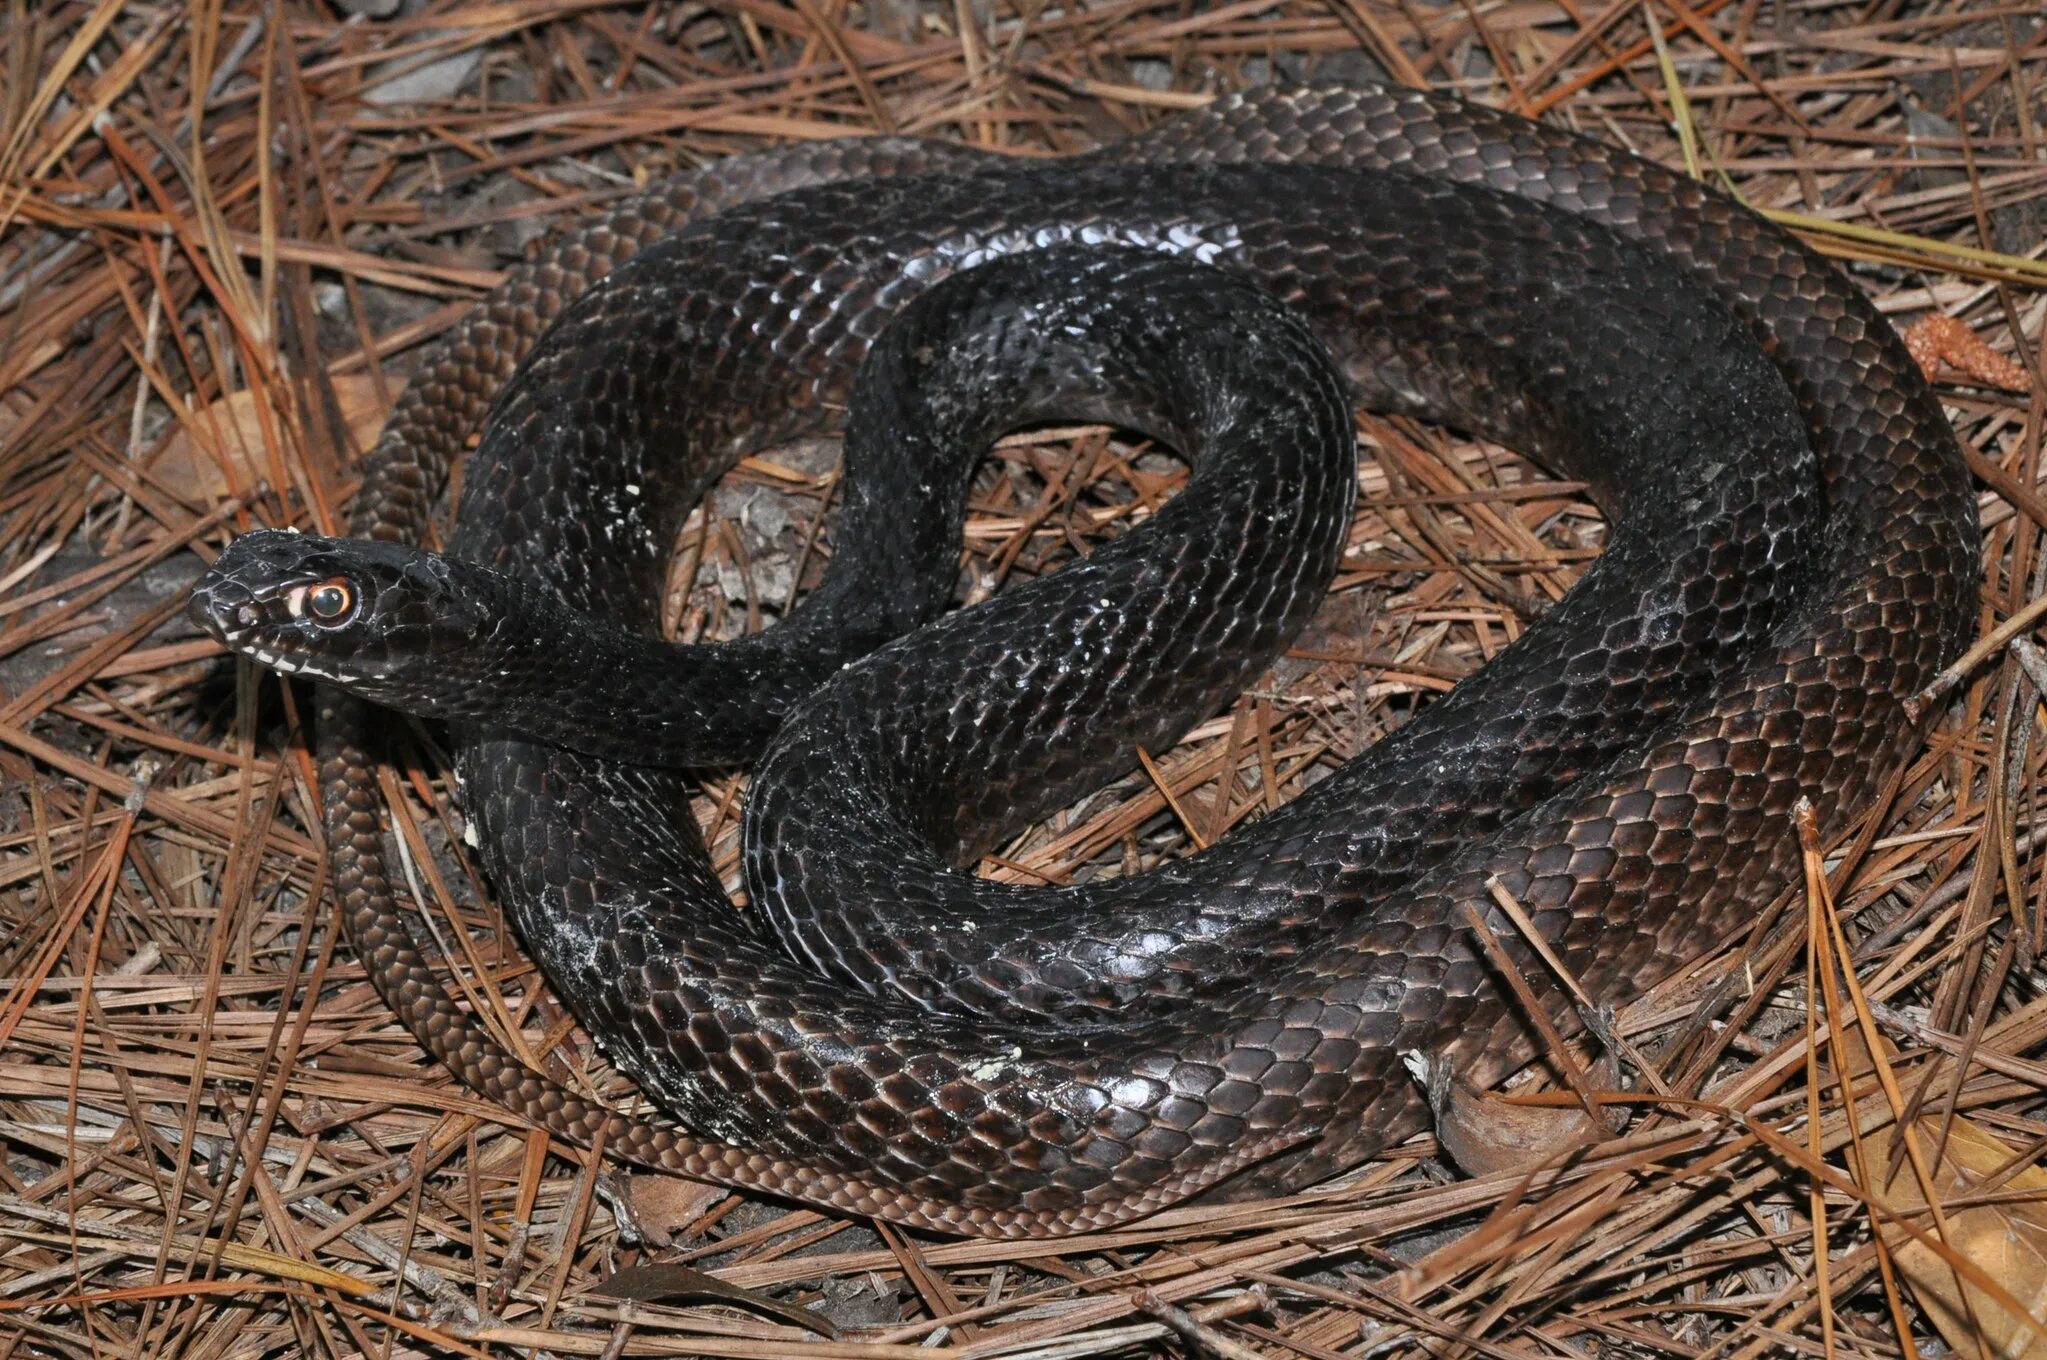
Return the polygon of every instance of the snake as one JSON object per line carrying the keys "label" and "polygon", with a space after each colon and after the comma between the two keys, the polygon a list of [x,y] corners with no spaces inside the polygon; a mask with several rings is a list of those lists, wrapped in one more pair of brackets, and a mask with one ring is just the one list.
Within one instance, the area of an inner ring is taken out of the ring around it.
{"label": "snake", "polygon": [[[1484,921],[1547,1010],[1565,1012],[1569,984],[1617,1005],[1667,977],[1798,879],[1794,806],[1834,831],[1868,808],[1916,732],[1912,699],[1963,646],[1973,618],[1980,536],[1955,435],[1901,343],[1860,290],[1807,247],[1722,194],[1606,143],[1424,90],[1300,88],[1230,95],[1095,154],[1017,165],[941,143],[872,137],[728,159],[622,202],[516,271],[425,359],[372,452],[347,538],[252,532],[228,548],[193,593],[193,617],[241,652],[321,682],[316,712],[328,844],[347,931],[386,1003],[463,1082],[551,1132],[709,1181],[958,1235],[1043,1236],[1114,1226],[1200,1194],[1291,1191],[1368,1158],[1420,1126],[1423,1105],[1399,1055],[1425,1050],[1483,1084],[1531,1057],[1533,1027],[1492,971],[1470,921]],[[963,869],[982,847],[1180,731],[1277,651],[1337,562],[1354,477],[1325,475],[1349,447],[1327,413],[1330,362],[1352,401],[1495,436],[1588,483],[1616,528],[1586,578],[1489,667],[1294,801],[1184,862],[1106,883],[1011,891]],[[365,708],[340,687],[449,719],[457,783],[479,858],[529,949],[611,1058],[684,1127],[622,1114],[536,1074],[440,990],[386,877]],[[1184,497],[1078,565],[941,618],[967,471],[992,431],[1060,413],[1109,418],[1173,444],[1195,468]],[[751,640],[680,650],[655,638],[666,554],[692,502],[740,455],[847,424],[846,498],[821,599]],[[689,766],[758,758],[743,854],[758,920],[724,897],[689,811]],[[916,370],[952,384],[862,431],[858,394]],[[445,555],[417,546],[453,459],[481,424]],[[714,676],[682,698],[599,683],[630,664]],[[1218,566],[1269,556],[1282,586],[1216,586]],[[1256,449],[1312,444],[1317,475],[1236,447],[1248,427]],[[991,384],[992,357],[1022,350],[1031,381]],[[1228,376],[1246,344],[1288,357]],[[1308,394],[1279,392],[1266,367],[1300,371]],[[1201,420],[1167,408],[1176,388],[1211,408]],[[921,444],[970,446],[942,471]],[[464,662],[457,635],[497,647]],[[1061,294],[1091,279],[1112,301]]]}

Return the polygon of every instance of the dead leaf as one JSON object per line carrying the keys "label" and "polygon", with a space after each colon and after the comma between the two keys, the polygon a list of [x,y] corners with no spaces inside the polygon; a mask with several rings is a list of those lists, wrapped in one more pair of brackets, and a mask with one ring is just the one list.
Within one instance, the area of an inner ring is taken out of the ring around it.
{"label": "dead leaf", "polygon": [[[1940,1154],[1929,1164],[1934,1190],[1941,1199],[1947,1249],[1971,1263],[2035,1315],[2030,1325],[1962,1279],[1937,1249],[1914,1238],[1895,1242],[1892,1257],[1926,1314],[1959,1357],[1978,1355],[1980,1346],[1999,1360],[2047,1360],[2047,1255],[2047,1173],[2035,1165],[1996,1180],[2021,1153],[1962,1116],[1952,1120],[1943,1146],[1941,1119],[1925,1115],[1913,1125],[1921,1147]],[[1900,1158],[1887,1183],[1877,1186],[1885,1170],[1857,1167],[1857,1181],[1884,1206],[1927,1227],[1926,1200],[1912,1167]],[[1891,1152],[1892,1139],[1866,1140],[1872,1159]],[[2004,1202],[1968,1206],[1969,1200],[1991,1194]]]}
{"label": "dead leaf", "polygon": [[[1876,1217],[1892,1262],[1927,1316],[1958,1356],[1994,1356],[2001,1360],[2047,1360],[2047,1173],[2032,1165],[2010,1172],[2022,1154],[1963,1115],[1921,1114],[1901,1124],[1908,1107],[1895,1067],[1898,1048],[1877,1030],[1870,1005],[1853,970],[1839,967],[1850,951],[1827,878],[1813,806],[1801,800],[1794,814],[1806,866],[1810,985],[1824,1000],[1833,1059],[1849,1076],[1840,1086],[1851,1102],[1847,1158],[1857,1186],[1873,1207],[1889,1211]],[[1850,1094],[1868,1090],[1872,1076],[1880,1093],[1860,1099]],[[1816,1218],[1815,1229],[1824,1250],[1824,1218]],[[1906,1233],[1898,1220],[1906,1220],[1922,1233]],[[1815,1016],[1808,1015],[1808,1037],[1816,1035]],[[1997,1202],[1971,1204],[1995,1191]]]}
{"label": "dead leaf", "polygon": [[[265,443],[265,424],[257,407],[258,395],[244,388],[212,403],[208,408],[187,418],[164,446],[149,470],[162,486],[190,504],[213,504],[240,490],[273,480]],[[380,428],[386,412],[373,379],[365,373],[332,377],[331,385],[346,424],[360,447],[369,447]]]}
{"label": "dead leaf", "polygon": [[837,1339],[838,1333],[827,1319],[808,1309],[749,1291],[690,1267],[677,1264],[653,1264],[621,1270],[592,1289],[603,1297],[660,1303],[684,1298],[708,1298],[733,1304],[772,1316],[829,1339]]}
{"label": "dead leaf", "polygon": [[[2000,1192],[2030,1196],[2030,1202],[1988,1205],[1951,1211],[1948,1218],[1953,1248],[1970,1259],[2032,1311],[2036,1319],[2047,1318],[2047,1173],[2033,1166],[2000,1183]],[[1960,1354],[1970,1327],[1952,1271],[1926,1246],[1916,1241],[1898,1251],[1896,1259],[1929,1316]],[[1936,1188],[1952,1200],[1974,1195],[2016,1155],[2014,1150],[1960,1119],[1950,1130],[1939,1168],[1946,1182]],[[2034,1359],[2047,1355],[2047,1339],[1972,1289],[1968,1305],[1974,1309],[1978,1330],[1996,1355]],[[1935,1133],[1932,1120],[1922,1120],[1930,1142]]]}
{"label": "dead leaf", "polygon": [[[1407,1054],[1405,1062],[1421,1084],[1429,1104],[1439,1144],[1460,1169],[1473,1178],[1529,1170],[1566,1152],[1607,1139],[1613,1132],[1592,1118],[1576,1099],[1562,1094],[1556,1098],[1569,1104],[1536,1104],[1512,1095],[1483,1091],[1449,1070],[1448,1065],[1419,1054]],[[1619,1079],[1611,1059],[1602,1059],[1593,1072],[1594,1083],[1604,1088],[1617,1089]]]}
{"label": "dead leaf", "polygon": [[625,1195],[633,1227],[645,1241],[658,1247],[668,1247],[675,1237],[701,1220],[706,1213],[730,1193],[724,1188],[678,1176],[637,1174],[627,1178]]}

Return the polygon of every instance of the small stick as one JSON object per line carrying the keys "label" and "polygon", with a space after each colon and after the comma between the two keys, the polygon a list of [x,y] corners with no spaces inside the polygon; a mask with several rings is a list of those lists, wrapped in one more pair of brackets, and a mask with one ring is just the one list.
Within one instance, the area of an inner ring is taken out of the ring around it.
{"label": "small stick", "polygon": [[1608,1126],[1589,1078],[1571,1056],[1560,1033],[1538,1001],[1532,989],[1474,905],[1468,900],[1461,903],[1467,922],[1494,966],[1505,978],[1517,999],[1538,1031],[1567,1082],[1596,1127],[1604,1129]]}
{"label": "small stick", "polygon": [[2047,613],[2047,595],[2031,602],[1996,628],[1987,633],[1959,659],[1939,673],[1919,693],[1904,700],[1903,707],[1908,718],[1916,722],[1972,670],[2030,628]]}

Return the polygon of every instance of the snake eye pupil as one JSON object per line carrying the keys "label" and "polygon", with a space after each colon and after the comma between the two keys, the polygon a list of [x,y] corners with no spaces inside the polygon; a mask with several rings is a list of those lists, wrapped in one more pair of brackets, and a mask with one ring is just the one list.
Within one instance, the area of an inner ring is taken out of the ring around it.
{"label": "snake eye pupil", "polygon": [[313,588],[306,597],[307,608],[314,617],[323,620],[334,620],[345,614],[353,603],[352,591],[345,582],[329,581]]}

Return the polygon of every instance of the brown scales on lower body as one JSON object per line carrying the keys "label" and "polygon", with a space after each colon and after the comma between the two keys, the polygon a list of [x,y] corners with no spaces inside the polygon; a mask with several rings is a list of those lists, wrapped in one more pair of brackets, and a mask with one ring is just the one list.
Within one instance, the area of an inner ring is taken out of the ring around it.
{"label": "brown scales on lower body", "polygon": [[[1319,975],[1312,960],[1289,980],[1290,996],[1179,1063],[1091,1075],[1104,1100],[1079,1119],[1096,1146],[1130,1152],[1093,1179],[1059,1174],[1075,1164],[1058,1119],[996,1129],[976,1120],[1011,1100],[1010,1071],[973,1047],[975,1027],[905,1013],[887,1030],[838,1028],[792,980],[788,994],[658,925],[619,960],[673,993],[622,1013],[576,982],[577,960],[552,955],[544,893],[508,902],[541,959],[623,1065],[719,1136],[705,1139],[623,1119],[526,1071],[442,995],[400,919],[382,863],[374,787],[354,705],[331,696],[320,709],[322,772],[334,866],[350,932],[379,990],[425,1045],[474,1088],[552,1130],[691,1175],[950,1231],[1012,1236],[1083,1230],[1140,1215],[1291,1146],[1290,1157],[1261,1168],[1272,1186],[1297,1185],[1371,1153],[1413,1116],[1417,1097],[1393,1067],[1389,1042],[1355,1015],[1430,1011],[1449,993],[1466,1008],[1452,1056],[1483,1075],[1524,1051],[1520,1023],[1491,990],[1440,906],[1498,876],[1527,908],[1573,971],[1603,1000],[1631,996],[1705,943],[1714,929],[1796,872],[1788,809],[1808,797],[1832,826],[1866,803],[1911,728],[1901,702],[1958,650],[1974,591],[1975,527],[1954,440],[1895,336],[1848,282],[1785,236],[1691,183],[1612,149],[1442,98],[1410,93],[1325,91],[1227,100],[1103,155],[1140,162],[1211,159],[1400,166],[1543,201],[1645,242],[1691,273],[1765,340],[1808,424],[1834,532],[1780,646],[1730,680],[1689,727],[1521,829],[1519,842],[1473,848],[1389,949],[1364,927]],[[358,532],[411,538],[454,452],[546,321],[612,265],[694,216],[775,186],[763,174],[823,180],[965,162],[958,151],[876,141],[730,165],[620,208],[508,282],[425,369],[386,431],[357,513]],[[569,783],[478,817],[487,857],[501,881],[546,854],[559,827],[501,814],[567,800],[640,782],[631,772],[571,770]],[[827,1117],[875,1098],[923,1143],[903,1164],[861,1163],[862,1134]],[[635,863],[608,876],[707,880],[682,857],[610,837]],[[1298,1111],[1303,1080],[1340,1085],[1310,1121],[1255,1114],[1263,1100]],[[1210,1117],[1238,1123],[1229,1140],[1193,1149],[1151,1131],[1193,1129]],[[743,1061],[711,1065],[689,1032],[698,1020]],[[1390,973],[1348,970],[1373,954],[1402,961]],[[1228,1108],[1202,1103],[1227,1087]]]}

